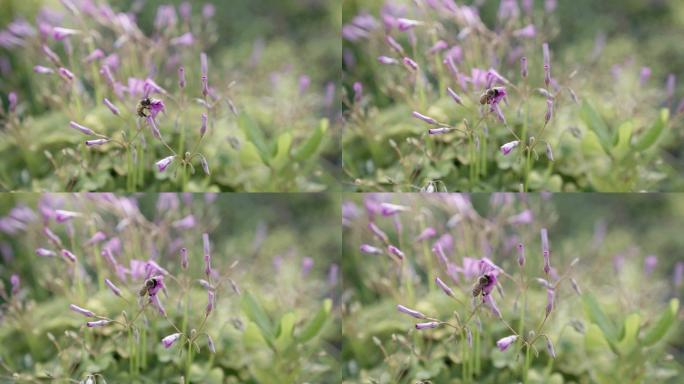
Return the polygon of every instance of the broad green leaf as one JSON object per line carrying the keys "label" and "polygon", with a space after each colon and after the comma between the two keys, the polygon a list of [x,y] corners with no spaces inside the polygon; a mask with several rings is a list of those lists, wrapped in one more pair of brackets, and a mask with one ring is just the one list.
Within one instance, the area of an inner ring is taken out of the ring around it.
{"label": "broad green leaf", "polygon": [[292,136],[289,132],[285,132],[278,137],[276,146],[276,150],[274,155],[270,162],[271,166],[276,170],[280,170],[286,165],[289,160],[289,152],[291,147],[292,141]]}
{"label": "broad green leaf", "polygon": [[332,300],[326,299],[323,304],[323,305],[317,313],[302,329],[297,336],[298,341],[302,342],[307,342],[318,334],[324,325],[328,318],[332,307]]}
{"label": "broad green leaf", "polygon": [[645,346],[649,346],[653,345],[662,339],[674,322],[676,318],[679,307],[679,303],[678,299],[672,299],[669,304],[668,308],[663,312],[658,320],[654,325],[650,327],[643,337],[642,342]]}
{"label": "broad green leaf", "polygon": [[592,293],[586,293],[582,295],[585,312],[590,321],[598,326],[608,341],[612,344],[617,341],[617,332],[615,326],[605,314],[601,308],[600,304],[596,300]]}
{"label": "broad green leaf", "polygon": [[618,349],[624,354],[628,354],[637,344],[637,337],[639,332],[639,328],[641,323],[641,316],[637,313],[633,313],[626,318],[624,322],[622,338],[618,344]]}
{"label": "broad green leaf", "polygon": [[258,326],[254,322],[248,321],[243,333],[243,341],[246,346],[251,347],[261,347],[267,345],[266,341],[263,336]]}
{"label": "broad green leaf", "polygon": [[245,291],[242,296],[241,307],[243,311],[252,322],[256,323],[265,339],[271,344],[274,339],[273,327],[270,319],[256,298],[249,291]]}
{"label": "broad green leaf", "polygon": [[609,342],[605,339],[604,334],[599,327],[595,324],[589,324],[585,332],[585,347],[590,350],[609,348]]}
{"label": "broad green leaf", "polygon": [[296,160],[300,161],[304,161],[311,157],[318,149],[328,129],[329,123],[328,119],[322,119],[319,126],[315,130],[309,138],[303,143],[294,151],[293,156]]}
{"label": "broad green leaf", "polygon": [[619,126],[618,131],[618,138],[617,142],[613,148],[612,152],[615,158],[620,159],[624,158],[630,151],[630,142],[633,130],[633,126],[631,122],[627,121]]}
{"label": "broad green leaf", "polygon": [[280,322],[279,331],[275,343],[277,350],[282,351],[287,350],[290,346],[293,340],[293,331],[296,320],[295,314],[291,312],[286,314],[281,318]]}
{"label": "broad green leaf", "polygon": [[243,111],[238,118],[238,125],[250,142],[253,143],[261,156],[262,160],[265,161],[269,158],[268,153],[268,146],[265,137],[258,124],[250,115]]}
{"label": "broad green leaf", "polygon": [[645,150],[647,149],[657,142],[669,119],[669,109],[662,109],[660,114],[660,118],[655,121],[639,138],[633,145],[634,148],[638,150]]}
{"label": "broad green leaf", "polygon": [[598,112],[584,99],[580,112],[580,117],[588,127],[590,129],[597,135],[602,146],[606,152],[609,152],[612,145],[611,135],[608,127]]}
{"label": "broad green leaf", "polygon": [[263,165],[262,158],[256,146],[249,141],[242,143],[239,154],[239,158],[241,163],[246,166],[250,166]]}

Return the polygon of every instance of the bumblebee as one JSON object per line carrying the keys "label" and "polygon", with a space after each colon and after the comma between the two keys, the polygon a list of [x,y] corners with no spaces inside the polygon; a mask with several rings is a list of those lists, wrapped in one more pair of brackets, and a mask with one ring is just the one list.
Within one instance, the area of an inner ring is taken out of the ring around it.
{"label": "bumblebee", "polygon": [[151,277],[153,278],[150,278],[145,281],[143,286],[139,292],[139,296],[144,296],[149,293],[149,291],[156,289],[160,283],[158,279],[155,277]]}
{"label": "bumblebee", "polygon": [[474,297],[476,297],[483,293],[484,293],[484,289],[490,282],[490,278],[487,274],[480,276],[477,281],[474,285],[472,291],[473,298]]}
{"label": "bumblebee", "polygon": [[502,97],[505,93],[505,89],[502,87],[495,87],[487,89],[481,96],[480,99],[480,104],[484,105],[485,104],[492,104],[495,99]]}
{"label": "bumblebee", "polygon": [[144,97],[146,98],[141,99],[137,106],[137,113],[139,117],[145,117],[149,116],[144,112],[148,111],[149,112],[152,101],[149,97]]}

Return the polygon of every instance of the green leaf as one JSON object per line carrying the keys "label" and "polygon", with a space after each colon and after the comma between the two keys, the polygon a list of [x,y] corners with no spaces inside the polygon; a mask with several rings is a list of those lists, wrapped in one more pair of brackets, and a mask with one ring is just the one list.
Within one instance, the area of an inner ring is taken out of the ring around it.
{"label": "green leaf", "polygon": [[247,323],[243,333],[243,341],[246,346],[251,347],[261,347],[267,345],[266,341],[263,336],[262,332],[260,330],[258,325],[253,322],[249,321]]}
{"label": "green leaf", "polygon": [[623,334],[622,338],[618,344],[618,349],[624,354],[628,354],[637,344],[637,337],[639,332],[639,328],[641,323],[641,316],[637,313],[633,313],[626,318],[624,322],[623,330]]}
{"label": "green leaf", "polygon": [[328,129],[329,123],[328,119],[322,119],[320,124],[309,138],[294,151],[293,156],[296,160],[300,161],[304,161],[311,157],[318,149],[322,141],[324,136]]}
{"label": "green leaf", "polygon": [[641,151],[647,149],[657,142],[669,119],[669,109],[661,109],[660,118],[653,123],[639,138],[633,145],[634,148]]}
{"label": "green leaf", "polygon": [[237,124],[251,143],[253,143],[261,156],[262,159],[265,163],[269,157],[268,146],[265,137],[258,124],[250,115],[245,112],[243,112],[239,115]]}
{"label": "green leaf", "polygon": [[286,165],[289,160],[289,152],[291,147],[292,141],[292,136],[289,132],[285,132],[278,137],[277,142],[276,150],[274,155],[270,163],[272,167],[276,170],[280,170]]}
{"label": "green leaf", "polygon": [[676,319],[679,306],[679,302],[678,299],[672,299],[669,304],[668,308],[663,312],[658,320],[645,334],[641,342],[646,346],[652,346],[663,338]]}
{"label": "green leaf", "polygon": [[266,313],[255,297],[249,291],[245,291],[242,296],[241,305],[243,311],[251,321],[253,321],[259,328],[264,338],[272,345],[274,339],[273,328],[271,321]]}
{"label": "green leaf", "polygon": [[585,347],[590,350],[595,350],[600,349],[609,348],[609,344],[600,328],[595,324],[589,324],[585,332]]}
{"label": "green leaf", "polygon": [[241,163],[246,166],[250,166],[263,165],[262,158],[256,146],[249,141],[242,144],[240,149],[239,158]]}
{"label": "green leaf", "polygon": [[308,341],[317,335],[323,327],[329,316],[332,306],[332,300],[326,299],[323,304],[323,305],[317,313],[302,329],[297,336],[297,340],[303,343]]}
{"label": "green leaf", "polygon": [[606,152],[609,152],[612,145],[612,141],[609,129],[608,127],[598,112],[584,99],[580,112],[580,117],[589,128],[597,135],[602,146]]}
{"label": "green leaf", "polygon": [[287,350],[291,346],[293,339],[293,333],[294,327],[296,320],[295,314],[290,312],[286,314],[281,318],[280,322],[279,331],[275,343],[276,348],[281,352]]}
{"label": "green leaf", "polygon": [[620,159],[624,158],[630,151],[630,142],[633,130],[633,126],[631,122],[627,121],[619,126],[618,131],[618,138],[617,142],[613,148],[612,152],[615,158]]}
{"label": "green leaf", "polygon": [[599,304],[591,293],[586,293],[582,295],[585,312],[590,321],[598,326],[603,333],[609,343],[614,344],[617,340],[617,334],[616,327],[604,313]]}

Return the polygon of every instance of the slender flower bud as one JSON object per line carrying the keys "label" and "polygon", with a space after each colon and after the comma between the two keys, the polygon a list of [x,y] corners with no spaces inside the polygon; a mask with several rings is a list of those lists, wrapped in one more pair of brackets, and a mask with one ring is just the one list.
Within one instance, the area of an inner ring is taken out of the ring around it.
{"label": "slender flower bud", "polygon": [[55,212],[55,216],[54,216],[57,223],[63,223],[77,217],[81,216],[80,213],[71,211],[63,210],[56,210]]}
{"label": "slender flower bud", "polygon": [[552,117],[553,113],[553,101],[552,99],[548,99],[546,100],[547,108],[545,115],[545,125],[548,124],[548,123]]}
{"label": "slender flower bud", "polygon": [[181,66],[178,68],[179,88],[184,89],[186,85],[185,71],[183,66]]}
{"label": "slender flower bud", "polygon": [[121,290],[115,285],[107,278],[105,278],[104,281],[105,283],[115,295],[121,297]]}
{"label": "slender flower bud", "polygon": [[439,40],[428,50],[428,54],[432,55],[449,47],[448,43],[443,40]]}
{"label": "slender flower bud", "polygon": [[542,228],[540,232],[541,238],[542,250],[543,252],[551,250],[549,248],[548,236],[548,232],[546,228]]}
{"label": "slender flower bud", "polygon": [[159,299],[158,295],[153,295],[151,296],[150,297],[150,304],[155,308],[156,308],[161,316],[166,316],[166,312],[164,307]]}
{"label": "slender flower bud", "polygon": [[103,102],[111,112],[115,115],[120,115],[120,111],[119,110],[111,101],[104,97]]}
{"label": "slender flower bud", "polygon": [[523,57],[520,59],[521,63],[521,75],[523,78],[527,78],[528,74],[528,61],[526,57]]}
{"label": "slender flower bud", "polygon": [[525,265],[525,260],[526,262],[525,256],[525,252],[524,245],[521,243],[517,245],[518,253],[518,258],[517,260],[519,265],[522,267]]}
{"label": "slender flower bud", "polygon": [[43,227],[43,232],[50,241],[56,246],[61,247],[61,239],[53,232],[47,227]]}
{"label": "slender flower bud", "polygon": [[544,69],[545,77],[544,75],[544,80],[547,87],[550,85],[551,75],[551,69],[550,56],[548,43],[544,43],[543,46]]}
{"label": "slender flower bud", "polygon": [[472,333],[469,327],[465,327],[466,336],[466,340],[467,342],[469,347],[472,347]]}
{"label": "slender flower bud", "polygon": [[647,67],[642,67],[640,73],[640,85],[643,86],[644,86],[649,79],[652,73],[651,68]]}
{"label": "slender flower bud", "polygon": [[515,148],[520,144],[520,141],[516,140],[515,141],[509,142],[501,146],[500,149],[503,154],[503,155],[507,155]]}
{"label": "slender flower bud", "polygon": [[207,233],[204,233],[203,236],[204,259],[205,265],[205,273],[208,277],[210,275],[212,271],[211,264],[210,243],[209,236]]}
{"label": "slender flower bud", "polygon": [[680,261],[675,264],[674,272],[673,277],[673,284],[675,288],[679,288],[682,284],[684,281],[684,262]]}
{"label": "slender flower bud", "polygon": [[415,328],[418,330],[436,328],[440,326],[440,323],[438,322],[426,322],[424,323],[419,323],[415,324]]}
{"label": "slender flower bud", "polygon": [[181,265],[182,269],[188,269],[189,264],[188,253],[186,248],[182,248],[180,249]]}
{"label": "slender flower bud", "polygon": [[546,338],[546,345],[547,351],[550,356],[555,359],[556,357],[556,355],[555,350],[551,341],[549,337],[547,335]]}
{"label": "slender flower bud", "polygon": [[498,340],[496,344],[500,351],[504,351],[506,350],[517,340],[518,336],[516,335],[512,335],[505,337]]}
{"label": "slender flower bud", "polygon": [[215,345],[212,338],[207,333],[207,340],[208,348],[212,353],[216,353]]}
{"label": "slender flower bud", "polygon": [[489,307],[492,312],[497,318],[501,318],[503,316],[502,315],[495,302],[492,295],[488,294],[483,296],[483,303],[484,303]]}
{"label": "slender flower bud", "polygon": [[202,87],[202,95],[206,97],[209,93],[208,78],[207,76],[203,76],[201,77]]}
{"label": "slender flower bud", "polygon": [[53,251],[43,248],[37,248],[35,252],[37,256],[46,257],[52,257],[56,256],[56,253]]}
{"label": "slender flower bud", "polygon": [[95,317],[95,314],[91,311],[75,305],[74,304],[70,304],[70,306],[69,306],[71,310],[82,315],[86,317]]}
{"label": "slender flower bud", "polygon": [[357,81],[353,84],[354,96],[354,100],[357,104],[358,103],[362,100],[363,94],[363,87],[362,83]]}
{"label": "slender flower bud", "polygon": [[409,19],[403,18],[398,18],[397,21],[397,26],[399,30],[400,31],[404,32],[415,27],[416,26],[421,24],[421,22],[416,20]]}
{"label": "slender flower bud", "polygon": [[547,142],[546,145],[546,154],[547,158],[551,161],[554,161],[554,158],[552,148],[550,144],[550,143]]}
{"label": "slender flower bud", "polygon": [[85,141],[86,146],[90,147],[95,146],[97,146],[105,144],[110,141],[108,140],[110,139],[95,139],[93,140],[89,140]]}
{"label": "slender flower bud", "polygon": [[11,288],[12,295],[16,295],[19,293],[20,287],[20,279],[19,275],[16,274],[12,274],[10,278]]}
{"label": "slender flower bud", "polygon": [[111,71],[111,70],[108,65],[103,65],[100,70],[100,74],[104,77],[108,85],[113,86],[116,82]]}
{"label": "slender flower bud", "polygon": [[416,242],[418,242],[426,240],[435,236],[436,236],[437,233],[435,229],[431,227],[427,227],[413,240]]}
{"label": "slender flower bud", "polygon": [[451,128],[445,127],[440,127],[442,128],[437,128],[429,129],[428,132],[429,135],[437,135],[449,133],[451,130]]}
{"label": "slender flower bud", "polygon": [[397,305],[396,307],[398,311],[418,319],[425,319],[426,317],[425,315],[418,311],[413,310],[406,307],[402,305]]}
{"label": "slender flower bud", "polygon": [[391,49],[400,54],[404,53],[403,47],[392,37],[393,36],[387,35],[385,39],[388,45],[389,45]]}
{"label": "slender flower bud", "polygon": [[52,63],[57,66],[61,66],[61,61],[59,58],[59,56],[46,45],[43,45],[42,48],[43,52]]}
{"label": "slender flower bud", "polygon": [[179,339],[182,334],[180,333],[175,333],[165,337],[162,339],[162,343],[167,350],[169,348]]}
{"label": "slender flower bud", "polygon": [[553,289],[547,289],[547,298],[546,313],[547,317],[553,309],[554,307],[554,300],[555,294]]}
{"label": "slender flower bud", "polygon": [[208,67],[207,56],[205,52],[201,52],[200,56],[201,72],[201,76],[206,77],[208,76]]}
{"label": "slender flower bud", "polygon": [[88,128],[73,121],[72,120],[69,124],[71,128],[75,129],[86,135],[92,136],[96,133],[89,128]]}
{"label": "slender flower bud", "polygon": [[105,56],[104,52],[100,49],[95,49],[89,54],[84,58],[84,62],[89,63],[90,63],[96,60],[104,58]]}
{"label": "slender flower bud", "polygon": [[388,245],[388,252],[401,260],[403,260],[405,256],[403,252],[401,250],[396,247],[392,245]]}
{"label": "slender flower bud", "polygon": [[425,115],[422,114],[416,111],[413,111],[412,114],[415,118],[419,119],[429,124],[436,125],[438,125],[438,122],[434,119]]}
{"label": "slender flower bud", "polygon": [[207,120],[208,118],[206,113],[202,113],[201,118],[201,123],[200,134],[202,137],[206,134],[207,128]]}
{"label": "slender flower bud", "polygon": [[75,76],[74,75],[71,71],[66,68],[62,67],[61,66],[58,70],[58,72],[62,78],[63,78],[68,81],[69,81],[73,80]]}
{"label": "slender flower bud", "polygon": [[376,255],[382,254],[382,250],[379,248],[372,246],[368,244],[362,244],[360,247],[360,251],[367,254]]}
{"label": "slender flower bud", "polygon": [[96,321],[86,322],[87,327],[91,328],[96,327],[100,327],[108,325],[108,324],[112,322],[109,320],[100,320]]}
{"label": "slender flower bud", "polygon": [[368,226],[371,231],[376,237],[382,241],[387,244],[389,243],[389,239],[387,235],[373,222],[369,222]]}
{"label": "slender flower bud", "polygon": [[213,309],[214,307],[215,295],[213,291],[209,289],[208,294],[208,302],[206,308],[206,314],[209,315]]}
{"label": "slender flower bud", "polygon": [[8,95],[8,108],[9,112],[14,113],[18,104],[18,98],[16,92],[10,92]]}
{"label": "slender flower bud", "polygon": [[382,64],[389,65],[391,65],[398,64],[398,60],[391,57],[385,56],[379,56],[378,58],[378,62]]}
{"label": "slender flower bud", "polygon": [[71,262],[76,262],[77,260],[76,256],[70,251],[66,249],[63,249],[61,252],[62,256],[66,259]]}
{"label": "slender flower bud", "polygon": [[448,259],[444,252],[444,250],[442,244],[438,242],[432,249],[432,251],[436,254],[440,261],[445,267],[449,264]]}
{"label": "slender flower bud", "polygon": [[414,71],[418,70],[418,64],[412,59],[408,57],[404,57],[403,59],[403,63],[407,69]]}
{"label": "slender flower bud", "polygon": [[55,71],[51,68],[38,65],[37,65],[33,67],[33,71],[36,73],[41,74],[53,74],[54,72]]}
{"label": "slender flower bud", "polygon": [[647,276],[650,276],[653,272],[658,262],[657,256],[654,255],[650,255],[645,258],[644,267],[644,271]]}
{"label": "slender flower bud", "polygon": [[570,278],[571,284],[576,293],[581,296],[582,294],[582,292],[577,282],[574,278]]}
{"label": "slender flower bud", "polygon": [[457,104],[462,105],[463,105],[463,103],[461,97],[454,91],[449,87],[447,88],[447,92]]}
{"label": "slender flower bud", "polygon": [[159,171],[160,172],[164,172],[169,165],[174,161],[175,157],[176,156],[169,156],[167,157],[162,159],[156,162],[156,165]]}
{"label": "slender flower bud", "polygon": [[436,277],[435,279],[435,283],[442,289],[445,294],[451,297],[455,297],[455,295],[452,289],[445,284],[439,277]]}

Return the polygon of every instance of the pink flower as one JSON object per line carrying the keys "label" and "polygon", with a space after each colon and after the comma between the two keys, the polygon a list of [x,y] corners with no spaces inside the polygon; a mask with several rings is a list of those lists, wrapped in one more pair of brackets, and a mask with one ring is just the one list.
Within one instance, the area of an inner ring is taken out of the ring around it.
{"label": "pink flower", "polygon": [[35,65],[33,69],[34,72],[40,74],[53,74],[54,72],[55,71],[51,68],[38,65]]}
{"label": "pink flower", "polygon": [[74,75],[71,71],[66,68],[62,67],[61,66],[58,70],[59,75],[64,79],[68,81],[69,81],[73,80],[75,76]]}
{"label": "pink flower", "polygon": [[379,248],[372,246],[368,244],[362,244],[360,247],[360,251],[367,254],[376,255],[382,254],[382,250]]}
{"label": "pink flower", "polygon": [[176,156],[169,156],[167,157],[162,159],[156,162],[156,165],[159,171],[160,172],[164,172],[169,165],[174,161],[175,157]]}
{"label": "pink flower", "polygon": [[403,62],[406,68],[410,70],[415,71],[418,69],[418,64],[412,59],[408,57],[404,57],[403,60]]}
{"label": "pink flower", "polygon": [[440,323],[438,322],[427,322],[423,323],[419,323],[415,324],[415,328],[418,330],[428,329],[435,328],[439,327]]}
{"label": "pink flower", "polygon": [[194,40],[193,36],[191,32],[188,32],[178,37],[171,39],[170,42],[171,45],[185,46],[189,46],[193,44]]}
{"label": "pink flower", "polygon": [[91,136],[95,135],[95,132],[88,128],[73,121],[72,120],[69,124],[71,128],[75,129],[86,135]]}
{"label": "pink flower", "polygon": [[82,315],[86,317],[95,317],[95,314],[91,311],[75,305],[76,304],[70,304],[69,308],[73,311]]}
{"label": "pink flower", "polygon": [[92,140],[89,140],[85,141],[86,146],[91,147],[95,146],[99,146],[105,144],[110,141],[107,139],[96,139]]}
{"label": "pink flower", "polygon": [[408,308],[402,305],[397,305],[396,307],[398,311],[418,319],[422,319],[426,318],[426,316],[420,312]]}
{"label": "pink flower", "polygon": [[103,102],[111,112],[115,115],[119,115],[120,113],[119,109],[109,100],[106,97],[105,99],[104,97]]}
{"label": "pink flower", "polygon": [[505,351],[506,350],[517,340],[518,336],[516,335],[512,335],[505,337],[497,341],[497,346],[501,351]]}
{"label": "pink flower", "polygon": [[100,320],[96,321],[86,322],[87,327],[93,328],[94,327],[101,327],[107,325],[112,322],[109,320]]}
{"label": "pink flower", "polygon": [[109,279],[105,278],[104,282],[116,296],[121,296],[121,290],[112,283]]}
{"label": "pink flower", "polygon": [[382,64],[389,65],[391,65],[398,64],[398,60],[387,56],[379,56],[378,58],[378,62]]}
{"label": "pink flower", "polygon": [[67,260],[71,262],[76,262],[77,260],[76,256],[70,251],[65,249],[64,248],[61,252],[62,256],[63,257]]}
{"label": "pink flower", "polygon": [[100,49],[98,48],[93,51],[83,59],[86,63],[90,63],[96,60],[104,58],[105,56],[104,52]]}
{"label": "pink flower", "polygon": [[457,104],[462,105],[463,105],[461,97],[455,92],[450,88],[447,88],[447,92]]}
{"label": "pink flower", "polygon": [[52,31],[52,37],[56,40],[63,40],[68,37],[80,33],[80,31],[72,29],[59,27],[54,27]]}
{"label": "pink flower", "polygon": [[419,242],[434,237],[437,233],[435,229],[431,227],[428,227],[422,231],[414,240],[415,242]]}
{"label": "pink flower", "polygon": [[53,251],[43,248],[37,248],[35,252],[36,254],[37,255],[43,257],[52,257],[56,256],[56,253]]}
{"label": "pink flower", "polygon": [[435,277],[435,282],[439,288],[440,287],[443,291],[443,292],[449,296],[454,297],[455,295],[452,289],[445,284],[439,277]]}
{"label": "pink flower", "polygon": [[396,246],[390,245],[388,247],[388,252],[401,260],[403,260],[405,256],[403,252],[398,248]]}
{"label": "pink flower", "polygon": [[531,24],[521,29],[519,29],[513,32],[514,37],[525,38],[534,38],[536,34],[536,30],[534,25]]}
{"label": "pink flower", "polygon": [[501,146],[500,149],[503,154],[503,155],[507,155],[515,148],[520,144],[520,141],[516,140],[515,141],[509,142]]}
{"label": "pink flower", "polygon": [[416,111],[413,111],[412,114],[415,118],[419,119],[429,124],[434,125],[438,125],[438,122],[434,119],[428,116],[422,114]]}
{"label": "pink flower", "polygon": [[403,32],[407,31],[421,24],[421,22],[416,20],[404,18],[401,18],[397,19],[397,25],[399,30]]}

